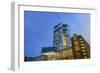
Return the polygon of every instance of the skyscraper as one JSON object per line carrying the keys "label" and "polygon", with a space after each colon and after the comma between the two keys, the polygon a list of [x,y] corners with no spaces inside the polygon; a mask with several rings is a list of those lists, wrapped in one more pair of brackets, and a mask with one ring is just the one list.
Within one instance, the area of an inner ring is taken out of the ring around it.
{"label": "skyscraper", "polygon": [[53,46],[57,48],[58,51],[66,48],[70,46],[70,37],[69,30],[70,30],[68,25],[66,24],[59,23],[59,24],[54,27],[54,31],[53,40]]}

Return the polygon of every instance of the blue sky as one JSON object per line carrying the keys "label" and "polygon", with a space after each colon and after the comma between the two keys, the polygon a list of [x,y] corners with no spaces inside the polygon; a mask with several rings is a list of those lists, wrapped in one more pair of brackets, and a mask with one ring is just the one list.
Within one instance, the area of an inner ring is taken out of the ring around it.
{"label": "blue sky", "polygon": [[54,46],[53,45],[53,30],[54,26],[60,23],[68,24],[70,27],[70,32],[72,38],[73,33],[76,33],[81,35],[85,38],[88,43],[90,43],[90,14],[78,13],[67,13],[51,12],[40,12],[28,11],[24,11],[24,55],[30,57],[34,57],[40,55],[40,54],[42,47]]}

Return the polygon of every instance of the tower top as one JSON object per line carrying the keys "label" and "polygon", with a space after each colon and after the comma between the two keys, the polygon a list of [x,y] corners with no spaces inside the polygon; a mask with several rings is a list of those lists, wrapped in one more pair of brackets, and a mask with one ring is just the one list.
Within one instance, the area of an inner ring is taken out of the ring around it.
{"label": "tower top", "polygon": [[69,27],[69,25],[62,23],[60,23],[55,26],[53,27],[56,28],[57,28],[61,26],[65,26]]}

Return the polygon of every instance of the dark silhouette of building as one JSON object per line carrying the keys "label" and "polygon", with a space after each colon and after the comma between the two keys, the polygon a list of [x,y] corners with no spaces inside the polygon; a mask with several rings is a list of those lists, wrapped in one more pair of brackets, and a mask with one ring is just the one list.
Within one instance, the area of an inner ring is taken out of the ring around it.
{"label": "dark silhouette of building", "polygon": [[74,34],[72,38],[71,37],[72,44],[72,48],[74,59],[85,59],[90,58],[90,47],[86,40],[80,35]]}

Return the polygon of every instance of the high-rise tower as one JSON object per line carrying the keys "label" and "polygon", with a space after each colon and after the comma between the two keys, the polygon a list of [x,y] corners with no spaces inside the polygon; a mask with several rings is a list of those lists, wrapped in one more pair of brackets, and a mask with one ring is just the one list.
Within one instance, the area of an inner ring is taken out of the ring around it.
{"label": "high-rise tower", "polygon": [[70,46],[70,37],[69,30],[70,30],[68,25],[66,24],[59,23],[59,24],[54,27],[54,31],[53,42],[53,46],[57,48],[57,50],[61,50],[66,48]]}

